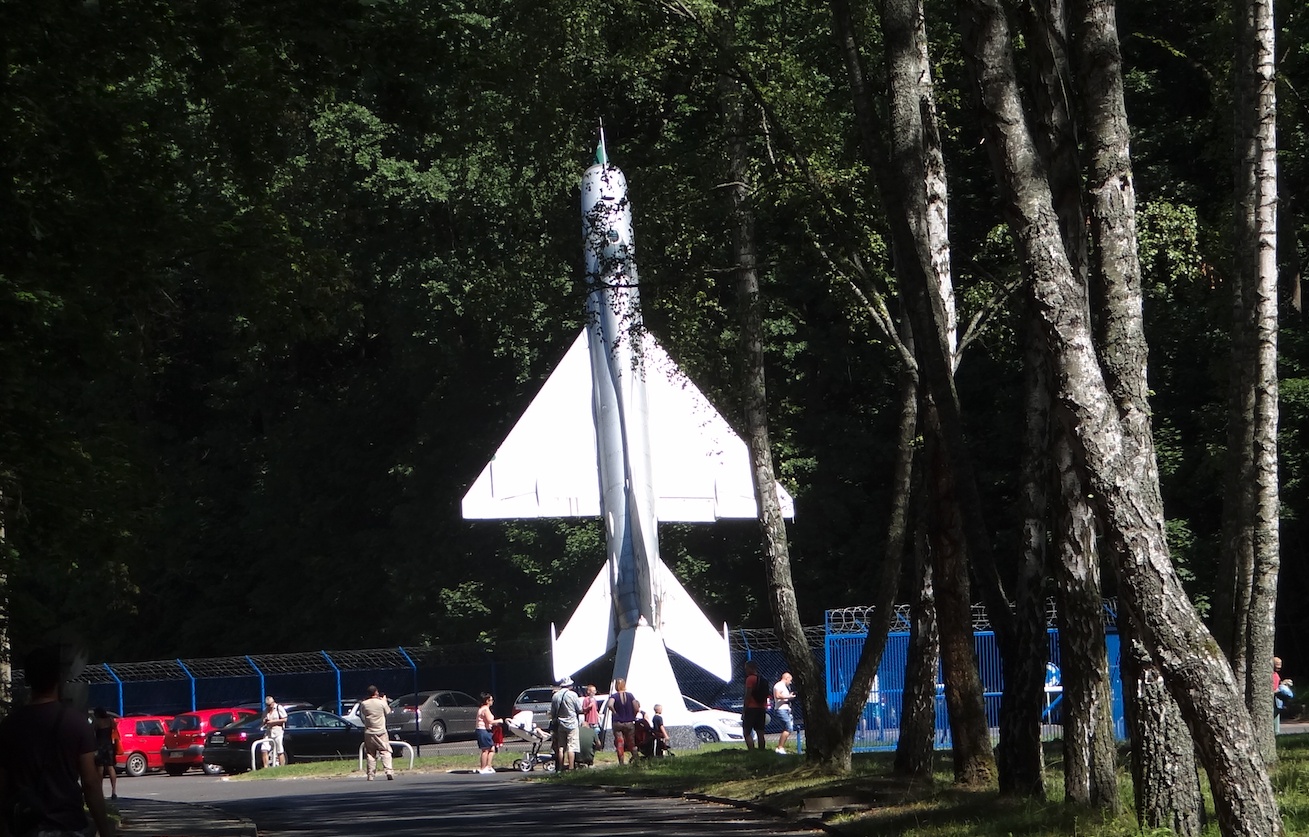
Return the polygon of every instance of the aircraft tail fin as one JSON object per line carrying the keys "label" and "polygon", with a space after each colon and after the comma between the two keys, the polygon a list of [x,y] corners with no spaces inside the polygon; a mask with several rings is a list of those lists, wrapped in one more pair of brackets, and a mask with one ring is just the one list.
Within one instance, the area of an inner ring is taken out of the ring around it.
{"label": "aircraft tail fin", "polygon": [[678,580],[663,562],[658,561],[658,574],[660,633],[667,648],[677,653],[725,682],[731,679],[731,660],[726,625],[721,635],[696,604]]}
{"label": "aircraft tail fin", "polygon": [[551,627],[551,646],[554,675],[556,680],[574,673],[605,654],[614,647],[616,639],[613,625],[608,563],[602,568],[562,631],[556,636],[553,623]]}

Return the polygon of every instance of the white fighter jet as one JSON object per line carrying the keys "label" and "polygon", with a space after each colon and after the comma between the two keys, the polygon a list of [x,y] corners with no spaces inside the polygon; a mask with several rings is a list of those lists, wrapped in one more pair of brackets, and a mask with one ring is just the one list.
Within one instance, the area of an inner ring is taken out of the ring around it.
{"label": "white fighter jet", "polygon": [[[462,500],[464,519],[503,519],[603,516],[608,559],[561,633],[551,627],[553,668],[556,679],[572,674],[617,647],[614,678],[626,678],[628,689],[647,710],[661,703],[670,728],[690,723],[667,653],[670,649],[726,682],[732,677],[726,624],[719,633],[659,557],[658,521],[709,522],[722,518],[757,518],[749,449],[642,325],[627,182],[619,169],[608,163],[602,130],[595,163],[582,175],[581,202],[587,280],[592,289],[587,301],[588,324]],[[792,498],[779,484],[776,488],[785,516],[793,516]]]}

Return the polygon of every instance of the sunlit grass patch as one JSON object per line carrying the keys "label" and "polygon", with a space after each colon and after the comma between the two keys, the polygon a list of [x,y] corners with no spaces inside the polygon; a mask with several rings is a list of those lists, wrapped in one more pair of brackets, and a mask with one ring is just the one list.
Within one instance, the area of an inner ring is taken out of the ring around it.
{"label": "sunlit grass patch", "polygon": [[[950,752],[938,752],[934,784],[916,783],[891,775],[892,753],[856,754],[850,774],[832,776],[809,765],[802,758],[725,746],[598,772],[583,771],[552,777],[551,781],[655,789],[670,793],[694,793],[746,801],[797,814],[804,800],[826,796],[840,801],[844,811],[828,814],[827,819],[852,837],[1066,837],[1162,837],[1172,832],[1139,828],[1136,822],[1127,750],[1120,751],[1119,781],[1122,809],[1117,815],[1064,803],[1061,743],[1053,742],[1046,746],[1046,800],[1002,798],[996,788],[968,789],[952,785]],[[1309,834],[1309,736],[1282,736],[1279,740],[1280,762],[1271,773],[1280,802],[1287,834]],[[1206,781],[1201,780],[1207,806],[1205,837],[1215,837],[1218,833]]]}

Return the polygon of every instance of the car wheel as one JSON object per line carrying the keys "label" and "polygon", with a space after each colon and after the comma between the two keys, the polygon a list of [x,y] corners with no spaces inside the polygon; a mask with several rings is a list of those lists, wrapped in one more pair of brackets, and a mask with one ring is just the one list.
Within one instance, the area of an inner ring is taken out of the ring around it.
{"label": "car wheel", "polygon": [[438,720],[433,722],[430,728],[430,734],[433,744],[439,744],[444,741],[446,734],[446,727],[444,723]]}
{"label": "car wheel", "polygon": [[695,730],[697,739],[703,743],[717,743],[721,740],[716,731],[708,727],[699,727]]}
{"label": "car wheel", "polygon": [[222,767],[218,765],[209,763],[203,763],[202,768],[203,773],[212,776],[219,775],[224,772]]}
{"label": "car wheel", "polygon": [[174,777],[183,775],[187,770],[187,765],[177,765],[169,764],[164,767],[167,774]]}
{"label": "car wheel", "polygon": [[145,754],[138,752],[134,752],[128,756],[125,768],[127,775],[133,777],[138,777],[142,776],[147,772],[148,766],[148,762]]}

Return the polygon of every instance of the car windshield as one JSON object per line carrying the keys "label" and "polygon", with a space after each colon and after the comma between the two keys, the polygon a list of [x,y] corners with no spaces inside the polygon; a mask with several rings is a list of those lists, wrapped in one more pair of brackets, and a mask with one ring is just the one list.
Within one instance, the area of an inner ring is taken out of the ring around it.
{"label": "car windshield", "polygon": [[172,724],[172,728],[174,732],[198,731],[202,724],[198,715],[181,715],[174,718]]}
{"label": "car windshield", "polygon": [[257,729],[261,727],[263,722],[262,716],[257,715],[252,717],[247,717],[242,720],[227,726],[223,729]]}
{"label": "car windshield", "polygon": [[684,702],[687,710],[693,712],[703,711],[711,709],[706,705],[701,703],[687,696],[683,696]]}
{"label": "car windshield", "polygon": [[392,700],[390,705],[392,710],[412,709],[416,705],[426,701],[435,693],[432,692],[421,692],[416,695],[411,693]]}
{"label": "car windshield", "polygon": [[530,689],[523,692],[516,702],[521,704],[532,703],[549,703],[552,697],[553,689],[543,688],[541,689]]}

